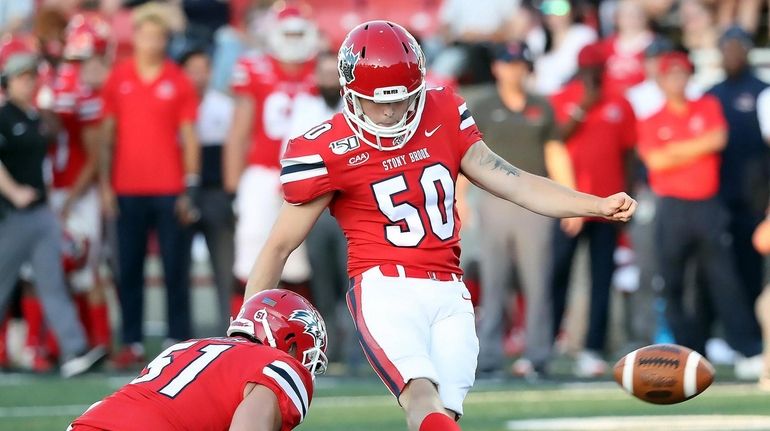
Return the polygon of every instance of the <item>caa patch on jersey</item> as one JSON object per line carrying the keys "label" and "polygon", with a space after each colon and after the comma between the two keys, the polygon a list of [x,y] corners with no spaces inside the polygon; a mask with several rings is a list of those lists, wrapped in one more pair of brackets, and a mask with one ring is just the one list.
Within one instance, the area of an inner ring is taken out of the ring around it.
{"label": "caa patch on jersey", "polygon": [[714,380],[714,368],[702,355],[688,348],[673,344],[657,344],[638,349],[621,358],[614,367],[614,377],[617,383],[627,392],[644,401],[655,404],[674,404],[693,398],[707,389]]}

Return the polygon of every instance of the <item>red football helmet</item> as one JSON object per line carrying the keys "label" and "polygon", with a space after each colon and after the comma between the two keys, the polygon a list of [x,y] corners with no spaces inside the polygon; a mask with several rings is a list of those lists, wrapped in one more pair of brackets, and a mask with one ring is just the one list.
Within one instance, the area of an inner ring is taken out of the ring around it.
{"label": "red football helmet", "polygon": [[227,331],[228,336],[242,334],[262,344],[270,346],[291,354],[290,350],[294,346],[293,356],[313,374],[321,374],[325,372],[328,362],[325,353],[327,345],[327,335],[324,321],[314,306],[301,296],[291,291],[280,289],[272,289],[257,293],[244,303],[237,317],[232,320]]}
{"label": "red football helmet", "polygon": [[64,229],[62,232],[62,249],[61,254],[62,260],[62,264],[65,274],[70,274],[85,267],[87,263],[90,245],[89,239],[83,235],[79,235],[74,232]]}
{"label": "red football helmet", "polygon": [[81,13],[74,16],[70,21],[66,29],[64,55],[65,60],[84,60],[96,55],[105,55],[108,51],[110,39],[110,28],[109,23],[100,16],[92,13],[86,14]]}
{"label": "red football helmet", "polygon": [[283,62],[290,63],[303,63],[314,57],[318,48],[319,33],[316,26],[297,6],[290,6],[283,3],[277,3],[275,12],[267,33],[267,43],[270,55]]}
{"label": "red football helmet", "polygon": [[[419,124],[425,104],[425,77],[426,71],[424,54],[412,35],[399,25],[386,21],[370,21],[359,25],[349,32],[341,46],[338,56],[338,67],[345,100],[343,111],[345,118],[357,137],[366,143],[380,150],[393,150],[403,147],[414,134]],[[391,103],[410,99],[408,110],[397,124],[385,127],[377,125],[365,115],[360,105],[359,97],[379,103]]]}

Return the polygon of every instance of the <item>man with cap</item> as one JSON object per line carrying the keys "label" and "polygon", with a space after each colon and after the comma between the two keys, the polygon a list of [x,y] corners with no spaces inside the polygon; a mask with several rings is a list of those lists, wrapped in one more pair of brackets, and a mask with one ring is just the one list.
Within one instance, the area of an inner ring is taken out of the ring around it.
{"label": "man with cap", "polygon": [[702,270],[703,281],[709,297],[724,327],[728,343],[746,358],[736,361],[736,373],[740,379],[753,364],[761,365],[761,338],[751,303],[737,276],[728,239],[728,214],[718,197],[720,152],[724,149],[727,139],[727,126],[717,99],[710,95],[694,100],[686,98],[685,89],[694,68],[685,53],[671,52],[660,57],[658,67],[658,83],[665,96],[665,105],[655,114],[639,123],[639,153],[648,170],[651,189],[658,198],[655,239],[658,247],[659,271],[663,281],[663,294],[666,301],[666,317],[677,343],[704,353],[706,334],[701,330],[703,313],[694,313],[684,307],[684,274],[688,263],[695,259]]}
{"label": "man with cap", "polygon": [[[623,97],[603,93],[602,84],[606,54],[601,44],[592,44],[583,48],[578,55],[578,72],[575,78],[551,99],[561,131],[574,167],[576,187],[578,191],[602,195],[615,193],[626,188],[626,162],[636,141],[635,118],[631,107]],[[574,372],[581,377],[594,377],[606,373],[607,365],[601,356],[605,346],[611,282],[615,266],[613,257],[619,231],[616,225],[595,219],[566,219],[554,231],[554,263],[551,287],[553,298],[553,335],[558,334],[566,303],[566,293],[570,277],[572,263],[579,237],[588,238],[590,245],[591,288],[589,321],[585,349],[578,354]]]}
{"label": "man with cap", "polygon": [[727,143],[721,154],[720,183],[719,195],[730,214],[729,232],[732,238],[732,249],[739,278],[748,295],[749,300],[752,304],[762,290],[763,267],[761,255],[752,247],[751,238],[753,231],[763,218],[767,204],[769,173],[768,158],[770,151],[763,140],[757,113],[757,99],[769,84],[757,78],[748,62],[748,54],[753,46],[752,38],[741,28],[736,26],[728,29],[719,40],[726,78],[707,92],[719,99],[728,127]]}
{"label": "man with cap", "polygon": [[0,108],[0,315],[2,315],[16,282],[20,267],[26,262],[30,262],[36,277],[35,287],[42,302],[45,315],[60,344],[62,355],[61,374],[67,378],[85,372],[107,353],[102,345],[88,351],[88,340],[78,319],[74,304],[66,289],[61,261],[61,232],[56,217],[47,205],[47,192],[43,176],[43,161],[52,138],[51,130],[42,123],[38,112],[34,106],[39,59],[31,54],[17,54],[9,57],[2,70],[1,84],[8,100]]}
{"label": "man with cap", "polygon": [[[512,283],[512,274],[517,274],[526,302],[526,349],[523,356],[513,366],[513,374],[521,376],[531,376],[544,372],[552,344],[550,323],[551,305],[549,283],[553,220],[529,211],[490,194],[479,195],[478,206],[480,232],[481,308],[478,332],[480,343],[479,368],[481,372],[498,371],[503,361],[502,340],[504,331],[508,288]],[[489,87],[474,105],[478,124],[490,148],[513,165],[552,179],[574,189],[574,179],[571,163],[555,122],[553,110],[548,100],[531,94],[526,89],[526,83],[532,68],[532,56],[526,44],[520,41],[496,46],[492,71],[497,81],[495,87]]]}

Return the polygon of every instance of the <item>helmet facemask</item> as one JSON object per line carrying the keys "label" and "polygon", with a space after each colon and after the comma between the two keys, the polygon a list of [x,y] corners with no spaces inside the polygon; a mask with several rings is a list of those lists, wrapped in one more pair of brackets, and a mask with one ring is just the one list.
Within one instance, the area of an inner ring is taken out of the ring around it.
{"label": "helmet facemask", "polygon": [[[369,97],[346,88],[344,90],[345,103],[343,109],[345,119],[358,138],[367,144],[381,151],[389,151],[402,148],[414,134],[419,124],[424,107],[425,99],[425,85],[423,82],[419,87],[410,93],[402,86],[379,88],[375,91],[374,97]],[[378,103],[395,103],[405,100],[410,100],[407,110],[399,121],[391,126],[382,126],[377,124],[366,115],[360,103],[360,99],[366,99]],[[387,146],[383,146],[383,139],[391,139]]]}

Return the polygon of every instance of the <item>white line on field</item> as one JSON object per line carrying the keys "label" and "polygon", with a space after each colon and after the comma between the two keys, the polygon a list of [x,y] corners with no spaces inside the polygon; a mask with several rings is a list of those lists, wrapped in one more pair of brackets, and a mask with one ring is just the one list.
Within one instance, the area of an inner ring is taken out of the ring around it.
{"label": "white line on field", "polygon": [[[608,401],[621,399],[629,397],[622,390],[610,386],[593,388],[586,392],[586,387],[578,388],[566,388],[562,389],[491,391],[471,393],[465,401],[466,405],[474,404],[505,403],[515,402],[519,403],[568,400],[578,397],[582,400],[601,401]],[[4,418],[68,416],[74,417],[80,414],[91,405],[78,405],[34,406],[16,406],[0,407],[0,420]],[[391,395],[368,395],[366,396],[320,396],[313,399],[312,407],[320,409],[337,408],[341,406],[352,407],[364,407],[393,406],[397,403]],[[719,396],[735,396],[757,394],[758,390],[752,385],[716,385],[712,390],[717,389]]]}

